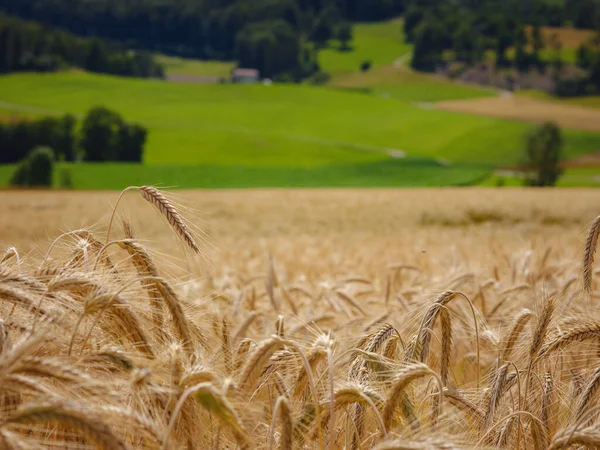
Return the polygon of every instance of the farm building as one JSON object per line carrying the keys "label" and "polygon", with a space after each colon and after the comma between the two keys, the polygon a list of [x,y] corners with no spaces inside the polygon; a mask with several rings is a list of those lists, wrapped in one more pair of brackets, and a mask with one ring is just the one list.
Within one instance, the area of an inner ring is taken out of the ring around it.
{"label": "farm building", "polygon": [[257,69],[243,68],[237,68],[232,71],[231,81],[235,83],[257,83],[260,79],[260,73]]}

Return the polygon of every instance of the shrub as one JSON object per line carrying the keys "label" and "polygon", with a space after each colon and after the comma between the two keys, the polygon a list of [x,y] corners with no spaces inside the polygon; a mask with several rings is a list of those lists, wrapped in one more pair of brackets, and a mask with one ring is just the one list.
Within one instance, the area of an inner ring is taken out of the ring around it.
{"label": "shrub", "polygon": [[11,185],[16,186],[30,186],[39,187],[52,185],[52,177],[54,165],[54,154],[53,150],[47,147],[36,147],[25,160],[23,160],[11,178]]}
{"label": "shrub", "polygon": [[558,126],[552,122],[548,122],[535,129],[527,138],[525,158],[525,165],[528,170],[525,180],[526,185],[539,187],[554,186],[562,173],[560,165],[562,154],[562,139],[560,130]]}
{"label": "shrub", "polygon": [[363,61],[360,66],[360,70],[363,72],[367,72],[372,66],[372,62],[368,60],[367,61]]}

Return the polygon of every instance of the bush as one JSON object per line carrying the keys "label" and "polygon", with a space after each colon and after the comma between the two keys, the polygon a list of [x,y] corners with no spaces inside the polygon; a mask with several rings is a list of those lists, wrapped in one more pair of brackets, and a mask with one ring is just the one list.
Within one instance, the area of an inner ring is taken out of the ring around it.
{"label": "bush", "polygon": [[562,173],[560,165],[562,154],[562,139],[560,130],[558,126],[552,122],[548,122],[536,128],[527,138],[527,142],[525,156],[525,167],[527,170],[527,175],[525,179],[525,184],[529,186],[546,187],[555,185]]}
{"label": "bush", "polygon": [[23,160],[11,178],[10,182],[12,186],[29,186],[33,187],[52,186],[52,177],[54,165],[54,154],[53,150],[47,147],[36,147],[25,160]]}
{"label": "bush", "polygon": [[372,62],[367,60],[368,61],[363,61],[360,66],[360,70],[363,72],[367,72],[371,67],[372,66]]}

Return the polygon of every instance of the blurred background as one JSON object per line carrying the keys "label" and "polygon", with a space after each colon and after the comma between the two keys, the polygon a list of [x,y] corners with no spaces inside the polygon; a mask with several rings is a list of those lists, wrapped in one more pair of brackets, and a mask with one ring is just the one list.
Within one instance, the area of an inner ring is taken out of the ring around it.
{"label": "blurred background", "polygon": [[600,186],[600,0],[37,0],[0,0],[0,187],[52,187],[56,189],[115,189],[144,184],[184,188],[460,186]]}

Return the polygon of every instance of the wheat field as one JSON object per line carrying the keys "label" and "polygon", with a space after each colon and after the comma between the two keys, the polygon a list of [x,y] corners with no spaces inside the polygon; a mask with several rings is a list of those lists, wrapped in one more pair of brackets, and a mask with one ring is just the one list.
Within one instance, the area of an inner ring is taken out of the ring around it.
{"label": "wheat field", "polygon": [[600,320],[598,313],[598,280],[593,258],[600,228],[597,190],[488,189],[179,191],[172,193],[148,187],[127,190],[118,202],[118,193],[0,192],[0,404],[0,449],[446,449],[494,448],[521,449],[599,448]]}

